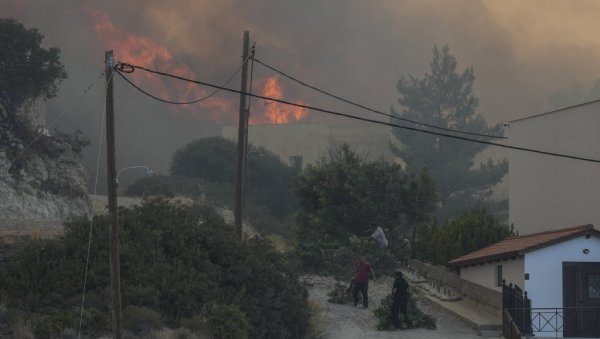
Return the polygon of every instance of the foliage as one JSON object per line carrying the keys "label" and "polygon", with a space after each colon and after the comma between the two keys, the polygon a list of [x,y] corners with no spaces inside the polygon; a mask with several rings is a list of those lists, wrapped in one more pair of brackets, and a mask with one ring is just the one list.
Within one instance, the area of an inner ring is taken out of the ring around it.
{"label": "foliage", "polygon": [[[237,305],[247,319],[249,337],[300,338],[306,333],[309,314],[303,286],[299,282],[295,266],[275,251],[267,240],[257,238],[241,242],[237,240],[234,229],[223,221],[214,210],[200,206],[174,206],[161,199],[152,199],[133,209],[119,209],[121,249],[121,275],[123,290],[123,305],[127,307],[131,305],[160,313],[161,320],[168,325],[177,324],[179,320],[201,314],[209,316],[213,305]],[[25,310],[34,318],[43,320],[34,323],[35,333],[47,334],[77,324],[88,242],[89,220],[82,219],[67,223],[63,235],[55,239],[31,241],[19,254],[19,260],[8,264],[0,273],[0,287],[9,296],[8,307]],[[84,330],[96,333],[108,330],[108,251],[107,244],[109,219],[106,215],[94,218],[84,317]]]}
{"label": "foliage", "polygon": [[484,209],[469,210],[453,221],[446,221],[443,225],[438,225],[434,223],[419,228],[415,250],[417,258],[429,261],[435,264],[447,265],[450,260],[495,243],[509,236],[514,235],[514,229],[498,222],[496,218]]}
{"label": "foliage", "polygon": [[[203,197],[232,209],[234,204],[237,147],[235,143],[220,137],[200,139],[188,144],[175,152],[172,159],[170,176],[159,175],[140,179],[127,188],[126,194],[142,196],[160,195],[165,196],[183,195],[194,198]],[[291,234],[292,215],[297,205],[293,190],[296,173],[293,169],[283,164],[279,158],[265,149],[250,146],[247,160],[246,215],[247,221],[257,230],[262,233],[276,233],[289,238]]]}
{"label": "foliage", "polygon": [[351,295],[349,289],[348,291],[348,286],[345,285],[339,282],[336,282],[333,289],[327,294],[329,298],[328,297],[328,302],[340,304],[346,304],[352,301]]}
{"label": "foliage", "polygon": [[81,156],[81,152],[82,152],[84,148],[90,145],[90,140],[84,136],[82,131],[78,130],[71,134],[59,131],[58,129],[55,129],[54,135],[58,138],[63,140],[68,143],[73,151],[76,155]]}
{"label": "foliage", "polygon": [[163,326],[160,315],[159,313],[147,307],[131,305],[127,305],[123,310],[123,329],[137,334],[150,332],[154,330],[159,329]]}
{"label": "foliage", "polygon": [[[401,313],[399,314],[401,329],[423,328],[432,330],[436,328],[436,320],[433,316],[426,314],[417,307],[416,301],[414,295],[416,292],[411,289],[407,303],[407,312],[406,316]],[[391,308],[393,301],[393,296],[390,294],[381,300],[380,305],[374,312],[375,315],[378,319],[378,324],[377,326],[378,330],[395,330],[395,325],[393,319],[392,320]]]}
{"label": "foliage", "polygon": [[244,314],[237,305],[216,305],[209,319],[209,322],[211,330],[211,334],[217,339],[243,339],[248,338],[248,323]]}
{"label": "foliage", "polygon": [[421,178],[417,179],[406,174],[399,165],[382,161],[368,162],[356,155],[346,143],[330,150],[329,156],[316,165],[308,165],[300,175],[297,193],[301,210],[299,217],[301,238],[323,237],[327,239],[335,239],[346,238],[352,235],[365,235],[374,231],[374,225],[382,225],[388,227],[406,227],[407,215],[426,215],[431,212],[434,206],[433,194],[423,194],[427,200],[419,204],[410,204],[415,198],[411,190],[428,189],[426,182]]}
{"label": "foliage", "polygon": [[[280,158],[263,148],[259,148],[249,145],[246,176],[247,180],[246,197],[256,204],[266,206],[274,216],[280,217],[291,214],[295,207],[295,198],[292,190],[294,177],[294,170],[283,163]],[[212,137],[197,140],[186,145],[174,153],[171,165],[171,175],[199,179],[209,182],[224,184],[234,188],[236,183],[237,145],[232,141],[219,137]]]}
{"label": "foliage", "polygon": [[[407,175],[399,165],[382,161],[368,162],[360,158],[345,143],[336,148],[332,149],[327,157],[317,164],[307,166],[300,175],[297,191],[301,210],[297,214],[296,219],[298,224],[296,250],[306,270],[344,277],[353,273],[353,264],[358,256],[363,255],[374,264],[375,269],[393,269],[393,253],[401,255],[406,252],[404,239],[411,219],[426,219],[434,207],[435,199],[433,184],[425,172],[418,176]],[[376,225],[385,228],[392,252],[379,249],[369,237]]]}
{"label": "foliage", "polygon": [[1,117],[3,121],[14,121],[16,112],[21,105],[27,100],[41,97],[48,100],[58,93],[58,84],[67,77],[64,67],[60,60],[60,49],[54,47],[47,49],[41,47],[43,36],[36,28],[27,28],[12,18],[0,19],[0,67],[0,105],[4,108],[6,116]]}
{"label": "foliage", "polygon": [[396,267],[397,260],[390,250],[380,249],[371,239],[366,237],[360,238],[354,236],[347,239],[341,239],[333,241],[314,241],[296,242],[294,248],[294,254],[301,262],[303,270],[307,272],[311,272],[322,275],[332,275],[338,279],[344,281],[350,281],[355,272],[355,264],[359,256],[363,256],[371,265],[378,274],[393,274]]}
{"label": "foliage", "polygon": [[[454,218],[462,211],[473,207],[490,195],[492,186],[498,183],[507,172],[508,166],[506,159],[495,163],[490,159],[476,167],[473,159],[487,146],[483,144],[441,137],[423,133],[408,133],[404,130],[394,129],[393,133],[400,145],[392,145],[392,150],[407,163],[410,170],[415,172],[425,167],[434,179],[441,206],[437,213],[441,219]],[[434,45],[430,73],[426,73],[422,79],[411,76],[400,78],[397,87],[400,97],[398,101],[403,108],[402,112],[392,111],[395,116],[446,128],[491,135],[501,135],[502,129],[500,124],[488,127],[482,114],[476,112],[479,100],[473,95],[474,72],[472,67],[466,68],[461,74],[457,70],[457,62],[447,45],[440,49]],[[440,131],[425,127],[421,127],[426,130]]]}

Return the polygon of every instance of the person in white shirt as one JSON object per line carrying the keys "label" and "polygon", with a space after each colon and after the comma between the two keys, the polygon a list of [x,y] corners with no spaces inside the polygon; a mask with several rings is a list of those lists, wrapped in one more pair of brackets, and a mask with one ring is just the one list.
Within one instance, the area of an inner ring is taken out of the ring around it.
{"label": "person in white shirt", "polygon": [[377,243],[380,248],[387,248],[389,244],[387,239],[385,236],[383,229],[379,226],[377,226],[374,232],[371,236]]}

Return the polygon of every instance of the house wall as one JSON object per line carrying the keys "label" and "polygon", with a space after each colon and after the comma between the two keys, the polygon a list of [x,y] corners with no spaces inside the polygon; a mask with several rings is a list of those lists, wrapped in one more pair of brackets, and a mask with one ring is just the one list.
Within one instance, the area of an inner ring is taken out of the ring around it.
{"label": "house wall", "polygon": [[[600,226],[600,208],[595,207],[600,199],[600,165],[595,163],[556,157],[515,150],[509,150],[509,220],[521,234],[530,233],[589,223]],[[596,159],[600,159],[600,134],[597,130],[600,126],[600,101],[510,122],[508,129],[509,145]]]}
{"label": "house wall", "polygon": [[463,279],[497,291],[502,292],[502,287],[497,286],[497,266],[502,264],[502,278],[505,279],[507,284],[511,283],[516,284],[520,287],[524,287],[524,262],[522,258],[505,260],[491,263],[486,263],[482,265],[470,266],[460,268],[460,277]]}
{"label": "house wall", "polygon": [[[593,236],[587,240],[584,235],[579,237],[537,250],[530,252],[525,255],[524,262],[525,273],[529,273],[529,280],[525,281],[525,290],[532,302],[532,308],[563,308],[563,273],[562,262],[600,262],[600,239]],[[585,248],[590,250],[588,254],[582,253]],[[562,336],[561,332],[558,336]]]}
{"label": "house wall", "polygon": [[[322,157],[326,155],[329,148],[341,142],[347,142],[359,155],[366,156],[370,161],[382,157],[391,161],[395,158],[390,150],[390,127],[378,125],[363,125],[359,128],[351,125],[332,126],[323,124],[311,123],[294,123],[292,124],[252,125],[248,127],[248,139],[250,143],[256,146],[264,147],[280,157],[284,163],[289,163],[291,156],[302,156],[302,167],[310,163],[314,163]],[[237,140],[238,126],[223,126],[222,137],[232,140]]]}

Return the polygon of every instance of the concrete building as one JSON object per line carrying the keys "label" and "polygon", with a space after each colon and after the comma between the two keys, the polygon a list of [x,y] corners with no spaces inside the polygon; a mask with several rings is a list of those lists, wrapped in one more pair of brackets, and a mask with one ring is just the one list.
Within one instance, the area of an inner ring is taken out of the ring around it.
{"label": "concrete building", "polygon": [[[248,135],[249,143],[269,150],[280,157],[282,161],[292,166],[297,165],[305,166],[306,164],[313,163],[325,156],[329,148],[343,142],[348,143],[360,155],[366,156],[370,161],[382,157],[390,161],[395,158],[390,150],[391,134],[388,126],[364,124],[359,127],[350,125],[329,125],[314,123],[294,123],[289,124],[252,125],[248,126]],[[237,140],[238,125],[223,126],[222,135],[225,139]]]}
{"label": "concrete building", "polygon": [[[589,224],[561,229],[510,237],[497,243],[452,260],[449,265],[459,268],[461,278],[494,290],[502,291],[502,281],[518,286],[528,293],[531,304],[532,331],[535,336],[547,336],[551,332],[551,337],[574,336],[590,336],[597,337],[600,333],[598,325],[599,314],[588,313],[592,309],[597,311],[600,304],[600,233]],[[547,322],[535,320],[547,319]]]}
{"label": "concrete building", "polygon": [[[509,220],[521,234],[543,231],[568,225],[589,224],[600,225],[600,209],[596,206],[600,198],[600,164],[515,150],[509,150]],[[600,159],[600,101],[595,101],[542,114],[511,121],[508,125],[507,129],[510,145],[595,159]]]}

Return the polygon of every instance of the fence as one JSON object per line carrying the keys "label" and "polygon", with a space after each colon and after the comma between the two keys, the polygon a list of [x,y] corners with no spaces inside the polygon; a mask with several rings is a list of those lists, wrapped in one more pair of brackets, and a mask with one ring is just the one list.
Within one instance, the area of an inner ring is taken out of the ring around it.
{"label": "fence", "polygon": [[527,292],[524,292],[519,286],[510,284],[506,286],[506,281],[503,279],[502,306],[503,310],[509,314],[510,318],[521,334],[528,335],[532,335],[532,326],[531,301],[527,296]]}

